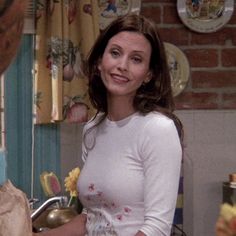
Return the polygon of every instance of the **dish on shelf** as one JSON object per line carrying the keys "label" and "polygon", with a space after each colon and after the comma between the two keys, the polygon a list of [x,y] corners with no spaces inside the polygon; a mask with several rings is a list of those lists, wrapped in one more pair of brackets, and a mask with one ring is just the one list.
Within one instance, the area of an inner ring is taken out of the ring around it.
{"label": "dish on shelf", "polygon": [[125,15],[132,12],[132,13],[136,13],[138,14],[140,13],[141,5],[141,0],[98,0],[98,4],[100,11],[99,25],[101,30],[102,30],[115,19],[119,16]]}
{"label": "dish on shelf", "polygon": [[180,94],[185,88],[188,82],[190,74],[190,69],[188,60],[184,53],[179,48],[172,44],[165,42],[164,43],[165,50],[166,52],[167,60],[169,68],[171,79],[171,85],[174,97]]}
{"label": "dish on shelf", "polygon": [[180,18],[185,25],[192,30],[198,32],[203,33],[207,33],[214,32],[218,30],[224,26],[230,19],[233,13],[234,9],[234,0],[177,0],[177,10]]}

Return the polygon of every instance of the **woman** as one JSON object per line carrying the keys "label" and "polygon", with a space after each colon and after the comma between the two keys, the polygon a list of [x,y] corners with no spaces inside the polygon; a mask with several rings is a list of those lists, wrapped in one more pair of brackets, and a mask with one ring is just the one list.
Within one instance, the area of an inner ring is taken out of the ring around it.
{"label": "woman", "polygon": [[174,107],[169,73],[162,42],[158,34],[156,24],[141,16],[135,15],[128,15],[119,18],[111,23],[99,36],[88,58],[85,71],[89,79],[89,93],[92,104],[97,110],[96,116],[84,126],[83,158],[85,162],[78,183],[79,197],[84,207],[83,213],[68,224],[47,233],[47,235],[108,235],[131,236],[153,236],[170,235],[176,203],[182,154],[181,142],[182,134],[181,123],[172,113]]}

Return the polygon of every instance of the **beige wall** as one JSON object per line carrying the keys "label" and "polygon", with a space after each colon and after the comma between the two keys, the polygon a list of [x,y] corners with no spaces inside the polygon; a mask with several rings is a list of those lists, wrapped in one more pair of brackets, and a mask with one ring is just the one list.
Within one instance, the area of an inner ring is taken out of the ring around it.
{"label": "beige wall", "polygon": [[219,110],[215,111],[205,110],[194,110],[192,111],[179,111],[177,112],[183,123],[185,128],[186,138],[186,142],[184,166],[184,228],[188,236],[197,236],[201,235],[208,236],[215,236],[214,227],[219,211],[219,207],[222,201],[222,182],[228,180],[229,173],[236,172],[236,127],[235,123],[236,119],[236,110],[226,111]]}

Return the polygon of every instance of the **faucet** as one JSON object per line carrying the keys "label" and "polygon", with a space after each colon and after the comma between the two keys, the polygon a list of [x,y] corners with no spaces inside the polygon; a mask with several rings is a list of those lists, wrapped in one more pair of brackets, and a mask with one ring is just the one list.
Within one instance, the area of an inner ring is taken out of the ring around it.
{"label": "faucet", "polygon": [[64,206],[67,205],[68,201],[68,200],[67,196],[57,196],[50,198],[46,201],[37,209],[31,214],[31,219],[33,223],[48,207],[55,203],[59,203],[60,206]]}

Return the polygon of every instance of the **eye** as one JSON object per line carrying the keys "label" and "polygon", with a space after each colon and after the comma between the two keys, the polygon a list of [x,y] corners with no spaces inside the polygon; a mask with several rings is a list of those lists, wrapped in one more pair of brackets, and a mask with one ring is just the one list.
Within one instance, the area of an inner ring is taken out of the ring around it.
{"label": "eye", "polygon": [[111,49],[110,52],[113,58],[114,57],[115,58],[119,56],[120,54],[120,52],[116,49]]}
{"label": "eye", "polygon": [[142,62],[142,58],[138,56],[133,56],[135,57],[132,57],[133,62],[137,64]]}

